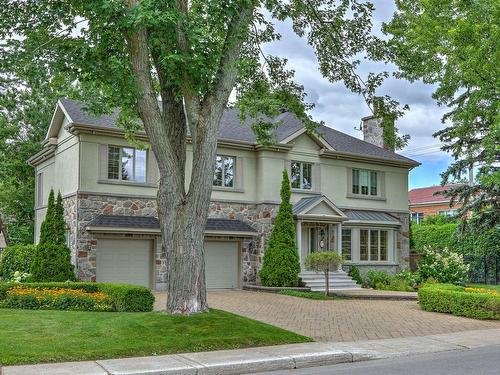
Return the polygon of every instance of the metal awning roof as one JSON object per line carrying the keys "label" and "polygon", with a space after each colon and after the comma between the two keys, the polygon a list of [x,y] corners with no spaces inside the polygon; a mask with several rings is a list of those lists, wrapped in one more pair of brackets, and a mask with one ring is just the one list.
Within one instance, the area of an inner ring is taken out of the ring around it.
{"label": "metal awning roof", "polygon": [[392,223],[395,225],[401,225],[401,222],[395,217],[385,212],[378,211],[374,211],[347,209],[342,209],[349,219],[348,223],[352,221],[372,222],[387,223],[389,224]]}

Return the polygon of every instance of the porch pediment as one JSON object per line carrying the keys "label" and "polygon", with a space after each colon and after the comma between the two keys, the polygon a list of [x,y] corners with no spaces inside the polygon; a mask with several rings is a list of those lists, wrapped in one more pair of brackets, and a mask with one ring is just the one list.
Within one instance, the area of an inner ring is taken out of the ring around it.
{"label": "porch pediment", "polygon": [[293,205],[293,214],[300,219],[320,219],[338,221],[344,221],[350,219],[327,198],[323,195],[318,195],[318,196],[303,198]]}

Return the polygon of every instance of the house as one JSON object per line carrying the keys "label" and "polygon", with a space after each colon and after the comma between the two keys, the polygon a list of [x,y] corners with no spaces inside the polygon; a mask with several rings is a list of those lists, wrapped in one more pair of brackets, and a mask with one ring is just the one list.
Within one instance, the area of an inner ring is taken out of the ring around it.
{"label": "house", "polygon": [[[291,113],[283,113],[277,117],[276,144],[270,147],[263,147],[257,144],[249,123],[241,124],[235,109],[227,109],[221,121],[210,211],[205,233],[206,276],[208,288],[234,288],[257,282],[266,243],[280,203],[279,193],[282,171],[285,167],[291,177],[293,211],[295,215],[299,255],[303,267],[305,257],[312,251],[337,251],[347,259],[348,264],[357,264],[363,270],[371,268],[395,272],[408,266],[409,251],[408,230],[408,171],[419,163],[393,152],[324,126],[314,135],[307,134],[303,124]],[[39,238],[40,226],[45,216],[48,193],[51,188],[63,194],[66,220],[68,227],[67,238],[78,278],[82,280],[136,283],[160,290],[166,287],[166,255],[162,252],[156,206],[158,170],[153,152],[136,148],[124,139],[124,132],[115,126],[117,114],[94,117],[86,111],[83,103],[62,98],[57,104],[42,150],[28,160],[36,172],[36,243]],[[379,143],[381,134],[377,120],[370,117],[363,119],[366,139]],[[188,142],[187,175],[191,169],[192,156]],[[146,133],[139,133],[136,138],[147,142]]]}
{"label": "house", "polygon": [[443,197],[443,192],[459,185],[455,184],[449,184],[442,186],[433,186],[413,189],[408,192],[409,207],[411,214],[411,220],[416,223],[421,223],[426,216],[437,215],[454,216],[461,205],[459,202],[456,202],[450,207],[450,198]]}

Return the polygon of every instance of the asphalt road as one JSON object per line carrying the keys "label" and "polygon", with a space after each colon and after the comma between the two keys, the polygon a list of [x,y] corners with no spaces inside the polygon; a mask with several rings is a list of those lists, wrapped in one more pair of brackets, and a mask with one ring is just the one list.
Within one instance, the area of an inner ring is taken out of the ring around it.
{"label": "asphalt road", "polygon": [[500,345],[496,346],[487,346],[475,349],[444,352],[429,354],[352,363],[295,370],[279,371],[264,373],[259,375],[280,375],[284,374],[297,375],[344,375],[420,375],[500,375]]}

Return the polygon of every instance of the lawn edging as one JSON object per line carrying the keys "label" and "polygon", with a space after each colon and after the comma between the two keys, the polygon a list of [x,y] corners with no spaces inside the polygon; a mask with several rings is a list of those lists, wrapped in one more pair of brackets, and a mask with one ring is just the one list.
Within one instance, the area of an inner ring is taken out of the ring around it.
{"label": "lawn edging", "polygon": [[419,304],[423,310],[435,312],[450,313],[457,316],[461,316],[478,319],[487,319],[500,320],[500,294],[496,295],[479,291],[469,291],[475,288],[466,288],[462,286],[447,284],[428,284],[419,288],[418,295]]}

